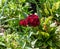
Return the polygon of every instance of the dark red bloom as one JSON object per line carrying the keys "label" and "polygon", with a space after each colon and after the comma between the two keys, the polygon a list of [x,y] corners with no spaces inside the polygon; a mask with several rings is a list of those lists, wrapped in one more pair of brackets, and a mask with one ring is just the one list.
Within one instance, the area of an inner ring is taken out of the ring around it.
{"label": "dark red bloom", "polygon": [[39,17],[37,15],[33,14],[31,15],[29,15],[26,19],[20,20],[19,24],[23,26],[27,26],[27,25],[35,27],[39,25],[40,25]]}
{"label": "dark red bloom", "polygon": [[23,26],[27,26],[28,24],[27,20],[25,19],[21,19],[23,20],[20,20],[19,24]]}
{"label": "dark red bloom", "polygon": [[39,17],[37,15],[33,14],[31,16],[30,14],[27,18],[28,24],[30,26],[34,26],[34,27],[39,25],[40,24]]}

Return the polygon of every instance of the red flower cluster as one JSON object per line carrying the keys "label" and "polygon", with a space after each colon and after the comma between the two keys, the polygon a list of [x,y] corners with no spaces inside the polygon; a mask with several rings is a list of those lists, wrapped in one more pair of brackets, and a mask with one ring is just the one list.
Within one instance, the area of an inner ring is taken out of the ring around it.
{"label": "red flower cluster", "polygon": [[28,21],[25,19],[21,19],[23,20],[20,20],[19,24],[23,26],[27,26],[28,25]]}
{"label": "red flower cluster", "polygon": [[37,26],[40,24],[39,17],[37,15],[31,14],[33,15],[29,15],[26,19],[20,20],[19,24],[23,26],[27,26],[27,25],[36,27]]}

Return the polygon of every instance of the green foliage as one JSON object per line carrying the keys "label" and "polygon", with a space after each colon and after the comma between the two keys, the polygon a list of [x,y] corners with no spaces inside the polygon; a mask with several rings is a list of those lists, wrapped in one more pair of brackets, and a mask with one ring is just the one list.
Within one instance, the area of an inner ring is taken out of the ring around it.
{"label": "green foliage", "polygon": [[[1,0],[0,7],[0,27],[5,29],[4,34],[3,36],[0,36],[0,49],[60,49],[60,25],[59,27],[60,21],[60,0],[39,0],[39,2],[36,2],[36,0],[30,0],[32,1],[28,0],[29,1],[25,0],[2,0],[4,1]],[[26,26],[28,27],[20,26],[19,25],[19,21],[22,19],[26,18],[28,14],[32,14],[31,11],[28,10],[29,7],[30,9],[30,3],[32,3],[36,4],[36,8],[37,12],[36,12],[39,17],[40,21],[40,25],[36,27]],[[58,20],[57,21],[57,22],[54,21]]]}

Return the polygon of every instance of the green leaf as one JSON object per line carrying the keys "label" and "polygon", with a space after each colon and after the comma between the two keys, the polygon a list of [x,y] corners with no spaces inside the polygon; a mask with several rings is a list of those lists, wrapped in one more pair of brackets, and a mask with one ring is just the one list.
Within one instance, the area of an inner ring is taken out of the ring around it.
{"label": "green leaf", "polygon": [[50,40],[47,42],[49,46],[52,46],[52,40]]}
{"label": "green leaf", "polygon": [[36,10],[37,8],[37,13],[40,18],[42,17],[42,13],[41,15],[40,10],[38,6],[39,5],[35,5],[37,6]]}
{"label": "green leaf", "polygon": [[24,12],[22,12],[22,14],[24,17],[25,19],[28,15],[28,14]]}
{"label": "green leaf", "polygon": [[0,42],[0,46],[2,46],[6,47],[6,45],[4,43]]}
{"label": "green leaf", "polygon": [[56,44],[59,48],[60,46],[60,42],[59,40]]}

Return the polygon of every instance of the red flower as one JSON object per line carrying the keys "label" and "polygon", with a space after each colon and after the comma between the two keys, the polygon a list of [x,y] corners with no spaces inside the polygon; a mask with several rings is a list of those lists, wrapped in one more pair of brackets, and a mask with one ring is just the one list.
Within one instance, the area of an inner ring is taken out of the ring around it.
{"label": "red flower", "polygon": [[40,24],[39,17],[37,15],[31,14],[33,15],[29,15],[26,19],[20,20],[19,24],[23,26],[27,26],[27,25],[35,27],[39,25]]}
{"label": "red flower", "polygon": [[28,24],[27,20],[25,19],[21,19],[23,20],[20,20],[19,24],[23,26],[27,26]]}
{"label": "red flower", "polygon": [[39,25],[40,24],[39,17],[37,15],[31,14],[33,15],[29,15],[27,18],[28,24],[30,26],[34,26],[34,27]]}

